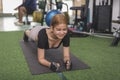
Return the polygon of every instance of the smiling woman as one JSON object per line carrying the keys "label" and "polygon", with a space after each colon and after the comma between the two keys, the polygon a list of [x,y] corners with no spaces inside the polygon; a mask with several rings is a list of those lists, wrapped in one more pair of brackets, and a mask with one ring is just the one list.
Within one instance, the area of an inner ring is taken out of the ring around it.
{"label": "smiling woman", "polygon": [[45,49],[49,49],[54,48],[54,49],[60,47],[61,43],[63,47],[63,61],[65,64],[65,66],[66,70],[70,70],[71,68],[71,61],[69,52],[70,38],[68,32],[67,22],[66,17],[62,14],[57,14],[55,15],[54,15],[51,21],[50,27],[46,26],[47,27],[43,26],[39,26],[35,27],[30,30],[26,30],[24,34],[24,38],[23,38],[25,42],[28,42],[28,38],[32,39],[33,41],[37,42],[38,58],[39,63],[50,68],[53,71],[58,71],[60,67],[61,66],[59,62],[51,62],[45,59]]}

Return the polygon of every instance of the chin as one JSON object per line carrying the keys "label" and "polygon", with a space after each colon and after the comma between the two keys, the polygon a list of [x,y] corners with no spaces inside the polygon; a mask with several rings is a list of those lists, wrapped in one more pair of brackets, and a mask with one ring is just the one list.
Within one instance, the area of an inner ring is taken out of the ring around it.
{"label": "chin", "polygon": [[58,37],[58,39],[63,39],[65,37]]}

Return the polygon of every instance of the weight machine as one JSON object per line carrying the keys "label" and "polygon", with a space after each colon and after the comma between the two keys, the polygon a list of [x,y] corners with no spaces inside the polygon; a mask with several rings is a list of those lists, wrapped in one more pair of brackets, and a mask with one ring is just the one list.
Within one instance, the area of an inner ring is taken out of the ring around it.
{"label": "weight machine", "polygon": [[[68,5],[65,3],[62,2],[62,0],[56,0],[53,2],[53,0],[40,0],[38,1],[38,7],[40,10],[39,12],[38,15],[36,15],[36,12],[33,17],[34,19],[33,20],[34,22],[40,22],[42,26],[44,21],[46,13],[49,12],[50,10],[53,10],[56,7],[56,10],[60,10],[61,11],[63,6],[62,5],[66,5],[67,8],[67,11],[62,13],[66,16],[67,19],[69,24],[69,14],[68,14]],[[39,15],[41,15],[40,17]],[[47,9],[47,10],[46,9]],[[38,17],[37,17],[38,16]]]}
{"label": "weight machine", "polygon": [[113,28],[115,31],[113,34],[114,37],[112,42],[111,45],[112,46],[117,46],[120,40],[120,25],[118,29],[117,28]]}
{"label": "weight machine", "polygon": [[[89,0],[84,1],[86,2],[85,5],[79,6],[74,6],[69,9],[74,10],[75,10],[75,20],[73,26],[74,29],[76,30],[83,31],[87,31],[87,27],[88,17],[89,8],[88,10],[89,3]],[[79,9],[81,12],[80,18],[77,17],[78,14],[77,13]]]}
{"label": "weight machine", "polygon": [[[111,44],[111,46],[117,46],[120,40],[120,26],[117,26],[117,28],[113,27],[113,28],[115,31],[114,33],[113,31],[113,36],[114,36],[113,40]],[[120,0],[119,1],[119,11],[118,20],[115,20],[111,22],[116,23],[120,25]]]}
{"label": "weight machine", "polygon": [[[112,16],[113,0],[98,0],[100,1],[96,0],[93,0],[93,22],[92,20],[93,24],[94,25],[92,25],[95,31],[98,32],[109,32],[110,33],[111,32],[111,28]],[[97,3],[98,1],[98,5]]]}

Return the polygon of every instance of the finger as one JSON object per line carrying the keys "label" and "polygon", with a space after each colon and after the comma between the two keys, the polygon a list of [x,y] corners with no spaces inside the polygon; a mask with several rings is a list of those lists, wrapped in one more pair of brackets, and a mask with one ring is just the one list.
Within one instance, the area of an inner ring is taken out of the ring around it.
{"label": "finger", "polygon": [[60,65],[61,64],[57,63],[57,67],[56,71],[58,71],[60,67]]}
{"label": "finger", "polygon": [[66,65],[66,69],[69,70],[70,68],[70,63],[67,63]]}

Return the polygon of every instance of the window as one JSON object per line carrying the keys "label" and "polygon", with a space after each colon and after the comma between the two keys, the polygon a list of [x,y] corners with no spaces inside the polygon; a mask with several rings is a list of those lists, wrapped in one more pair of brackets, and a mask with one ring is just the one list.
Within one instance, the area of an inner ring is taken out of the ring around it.
{"label": "window", "polygon": [[0,0],[2,3],[3,13],[14,13],[15,10],[13,9],[15,8],[21,4],[22,2],[22,0]]}

